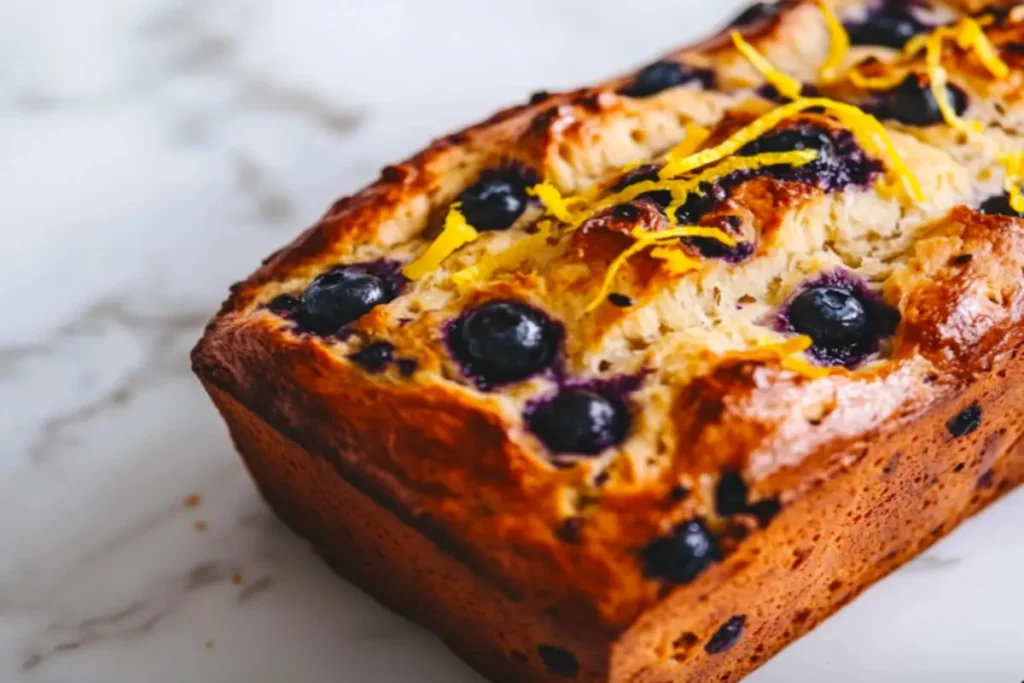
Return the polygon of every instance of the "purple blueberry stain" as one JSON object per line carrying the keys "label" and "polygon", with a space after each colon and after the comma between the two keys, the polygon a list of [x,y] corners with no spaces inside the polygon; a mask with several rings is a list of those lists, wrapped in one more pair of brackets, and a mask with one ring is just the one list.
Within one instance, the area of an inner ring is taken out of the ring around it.
{"label": "purple blueberry stain", "polygon": [[854,274],[843,270],[835,270],[805,283],[776,316],[775,327],[778,332],[807,335],[813,340],[808,352],[820,365],[852,368],[879,350],[882,341],[894,333],[900,321],[899,312],[885,303],[879,294],[868,287],[867,283]]}

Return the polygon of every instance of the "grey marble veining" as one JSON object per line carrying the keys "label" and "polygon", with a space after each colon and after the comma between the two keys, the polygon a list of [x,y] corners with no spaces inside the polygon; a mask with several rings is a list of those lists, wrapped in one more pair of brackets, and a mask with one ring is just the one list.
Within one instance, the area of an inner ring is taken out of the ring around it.
{"label": "grey marble veining", "polygon": [[[335,198],[371,180],[382,165],[412,153],[430,139],[544,88],[570,87],[641,63],[723,19],[741,4],[648,0],[579,0],[484,3],[465,0],[153,0],[8,1],[0,4],[0,200],[3,206],[0,341],[0,624],[0,680],[10,683],[336,681],[481,682],[434,639],[333,576],[303,542],[286,531],[261,503],[211,406],[188,370],[187,351],[232,283],[319,215]],[[757,683],[839,681],[1000,683],[1024,679],[1020,527],[1024,498],[1016,494],[877,587],[752,676]]]}

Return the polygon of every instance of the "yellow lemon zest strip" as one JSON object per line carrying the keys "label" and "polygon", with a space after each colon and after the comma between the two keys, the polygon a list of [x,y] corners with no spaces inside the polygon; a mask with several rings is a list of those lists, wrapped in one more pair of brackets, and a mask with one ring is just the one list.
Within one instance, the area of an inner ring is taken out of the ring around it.
{"label": "yellow lemon zest strip", "polygon": [[666,155],[667,164],[659,173],[659,177],[666,178],[672,176],[664,170],[670,167],[673,160],[689,156],[696,152],[699,147],[707,140],[710,135],[710,130],[706,127],[691,123],[687,123],[685,127],[685,136],[682,142],[673,147]]}
{"label": "yellow lemon zest strip", "polygon": [[1006,169],[1007,175],[1004,181],[1004,190],[1008,193],[1010,206],[1017,212],[1024,212],[1024,194],[1022,191],[1021,185],[1024,180],[1024,153],[1017,152],[1006,156],[1001,160]]}
{"label": "yellow lemon zest strip", "polygon": [[818,0],[818,5],[824,16],[830,37],[830,47],[828,56],[820,68],[820,77],[827,82],[833,82],[839,79],[839,68],[846,59],[850,46],[850,38],[844,26],[824,0]]}
{"label": "yellow lemon zest strip", "polygon": [[846,76],[855,87],[871,90],[888,90],[900,84],[906,76],[906,72],[897,72],[891,75],[885,76],[865,76],[856,69],[851,69]]}
{"label": "yellow lemon zest strip", "polygon": [[542,182],[527,189],[527,193],[538,198],[544,205],[548,212],[559,220],[567,223],[573,220],[572,212],[569,207],[570,201],[575,198],[565,199],[554,185],[549,182]]}
{"label": "yellow lemon zest strip", "polygon": [[923,202],[924,196],[919,183],[900,156],[881,123],[873,116],[852,105],[825,98],[801,98],[776,108],[757,119],[716,146],[702,151],[676,162],[675,173],[681,173],[708,164],[735,153],[746,144],[770,130],[784,120],[807,109],[820,107],[831,113],[853,132],[864,147],[885,157],[892,172],[902,179],[912,198]]}
{"label": "yellow lemon zest strip", "polygon": [[980,125],[976,122],[967,122],[959,117],[951,103],[947,87],[948,80],[945,68],[941,66],[943,48],[944,32],[936,30],[928,39],[926,43],[926,66],[930,82],[930,88],[944,121],[950,126],[958,130],[969,132],[980,130]]}
{"label": "yellow lemon zest strip", "polygon": [[418,279],[437,268],[449,255],[464,245],[476,239],[480,235],[466,220],[460,209],[461,202],[456,202],[451,205],[445,219],[442,231],[421,256],[404,267],[401,272],[412,281]]}
{"label": "yellow lemon zest strip", "polygon": [[537,232],[519,240],[504,250],[494,254],[484,254],[477,263],[452,273],[451,280],[461,289],[469,288],[476,282],[490,278],[498,270],[514,268],[542,248],[553,232],[551,220],[542,220],[537,223]]}
{"label": "yellow lemon zest strip", "polygon": [[[585,309],[586,313],[592,312],[602,303],[611,289],[618,272],[631,257],[649,247],[684,237],[707,237],[717,239],[728,246],[735,246],[735,240],[725,232],[717,228],[702,226],[683,226],[660,231],[646,231],[639,228],[632,230],[632,236],[637,239],[631,246],[617,256],[608,267],[602,285],[597,294]],[[674,269],[680,262],[669,263]]]}
{"label": "yellow lemon zest strip", "polygon": [[800,96],[802,85],[798,80],[776,69],[767,58],[763,55],[752,45],[746,41],[738,31],[732,31],[731,38],[735,46],[740,52],[782,96],[793,99]]}
{"label": "yellow lemon zest strip", "polygon": [[1009,66],[1001,58],[982,28],[979,22],[970,18],[964,18],[959,21],[956,31],[957,37],[957,44],[964,49],[970,48],[993,77],[1000,79],[1006,78],[1010,72]]}

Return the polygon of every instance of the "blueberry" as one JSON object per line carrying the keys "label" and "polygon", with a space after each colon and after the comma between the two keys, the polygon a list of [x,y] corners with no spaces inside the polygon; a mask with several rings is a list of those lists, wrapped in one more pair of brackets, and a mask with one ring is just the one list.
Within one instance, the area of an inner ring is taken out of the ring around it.
{"label": "blueberry", "polygon": [[361,317],[376,306],[391,300],[394,296],[393,288],[386,280],[359,267],[346,266],[332,269],[315,278],[302,295],[303,315],[302,324],[313,332],[320,334],[333,334],[345,325]]}
{"label": "blueberry", "polygon": [[[943,122],[942,115],[927,79],[923,79],[911,74],[897,86],[882,95],[881,115],[909,125],[922,126],[934,125]],[[967,96],[961,89],[952,85],[946,85],[947,95],[957,115],[961,115],[967,110]]]}
{"label": "blueberry", "polygon": [[587,389],[575,388],[562,390],[555,398],[536,406],[528,417],[529,427],[553,452],[592,455],[619,443],[625,438],[629,424],[628,411],[622,403]]}
{"label": "blueberry", "polygon": [[698,80],[709,85],[711,78],[711,71],[696,69],[687,65],[669,61],[659,61],[645,67],[638,72],[631,83],[623,87],[619,92],[624,95],[637,98],[650,96],[661,92],[667,89]]}
{"label": "blueberry", "polygon": [[803,150],[815,150],[819,152],[820,157],[830,157],[836,154],[835,144],[828,130],[815,126],[799,126],[770,132],[743,146],[737,153],[744,156],[752,156],[765,153],[776,152],[785,152]]}
{"label": "blueberry", "polygon": [[611,213],[614,218],[625,221],[636,221],[640,216],[640,210],[634,205],[626,203],[616,205],[612,208]]}
{"label": "blueberry", "polygon": [[731,21],[729,25],[733,27],[740,27],[749,25],[759,21],[777,16],[784,8],[787,3],[775,2],[756,2],[743,11]]}
{"label": "blueberry", "polygon": [[974,432],[980,427],[982,418],[982,409],[978,403],[973,403],[951,419],[946,424],[947,429],[953,437],[958,437],[965,436]]}
{"label": "blueberry", "polygon": [[794,299],[790,308],[790,320],[794,331],[811,337],[815,347],[827,349],[839,349],[856,346],[862,343],[869,334],[868,320],[864,304],[850,291],[838,287],[822,286],[808,289]]}
{"label": "blueberry", "polygon": [[481,378],[490,384],[515,381],[525,378],[545,368],[554,360],[558,343],[558,328],[542,313],[519,302],[498,300],[486,303],[470,311],[455,323],[450,340],[455,354],[465,363],[467,372]]}
{"label": "blueberry", "polygon": [[746,620],[746,615],[737,615],[732,617],[721,626],[712,636],[705,645],[705,651],[709,654],[719,654],[727,651],[733,647],[738,641],[742,635],[745,628]]}
{"label": "blueberry", "polygon": [[576,676],[579,670],[579,664],[575,656],[569,651],[561,647],[544,644],[538,646],[537,650],[539,655],[550,673],[563,677],[572,677]]}
{"label": "blueberry", "polygon": [[1001,215],[1016,218],[1023,218],[1024,214],[1016,211],[1010,204],[1008,194],[1005,193],[993,196],[986,200],[980,205],[979,209],[982,213],[990,215]]}
{"label": "blueberry", "polygon": [[675,527],[671,534],[650,543],[643,551],[642,556],[646,576],[660,578],[677,583],[687,583],[693,580],[718,559],[718,553],[715,541],[702,519],[696,518]]}
{"label": "blueberry", "polygon": [[465,190],[458,196],[457,201],[461,202],[461,211],[471,226],[482,231],[494,231],[507,229],[522,215],[528,204],[529,200],[526,190],[527,185],[521,173],[508,169],[498,171],[490,170],[484,172],[476,183]]}
{"label": "blueberry", "polygon": [[901,49],[913,36],[929,28],[915,16],[906,0],[896,1],[890,0],[880,9],[871,15],[862,23],[846,25],[852,45],[875,45]]}
{"label": "blueberry", "polygon": [[685,225],[694,225],[707,213],[711,211],[727,198],[728,193],[722,185],[718,183],[711,184],[703,183],[697,192],[690,193],[676,211],[676,218],[679,223]]}
{"label": "blueberry", "polygon": [[614,305],[621,308],[626,308],[631,306],[635,303],[629,296],[619,293],[612,292],[608,296],[608,301]]}
{"label": "blueberry", "polygon": [[728,470],[721,475],[715,493],[715,506],[719,515],[725,516],[742,513],[747,510],[748,487],[741,474],[734,470]]}
{"label": "blueberry", "polygon": [[289,294],[281,294],[267,304],[267,308],[273,312],[282,315],[287,315],[301,309],[302,303],[301,299]]}

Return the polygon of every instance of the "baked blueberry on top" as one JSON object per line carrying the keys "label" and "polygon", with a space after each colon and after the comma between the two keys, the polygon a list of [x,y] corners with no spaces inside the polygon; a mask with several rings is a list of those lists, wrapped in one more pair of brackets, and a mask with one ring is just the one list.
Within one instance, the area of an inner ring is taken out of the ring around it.
{"label": "baked blueberry on top", "polygon": [[773,18],[777,16],[792,3],[784,1],[772,2],[763,1],[754,3],[744,10],[730,22],[729,26],[736,27],[743,27],[765,19]]}
{"label": "baked blueberry on top", "polygon": [[781,315],[781,327],[786,330],[809,336],[813,343],[810,352],[821,364],[853,366],[878,349],[880,341],[894,332],[899,320],[899,314],[883,302],[862,283],[845,273],[836,271],[807,286],[793,298]]}
{"label": "baked blueberry on top", "polygon": [[[882,94],[877,112],[880,116],[893,119],[909,125],[926,126],[942,123],[943,118],[927,77],[910,74],[896,87]],[[958,117],[966,111],[968,104],[966,93],[955,85],[946,85],[947,96]]]}
{"label": "baked blueberry on top", "polygon": [[819,156],[810,163],[799,166],[778,165],[765,167],[748,173],[804,182],[813,184],[827,191],[838,190],[852,184],[864,186],[882,169],[878,162],[870,158],[848,130],[836,130],[811,122],[804,121],[798,124],[774,130],[749,143],[740,149],[738,154],[746,156],[804,150],[815,150]]}
{"label": "baked blueberry on top", "polygon": [[294,314],[297,323],[307,331],[322,335],[336,334],[341,328],[363,316],[376,306],[390,301],[396,297],[403,282],[397,272],[398,264],[387,262],[380,263],[348,265],[334,268],[320,275],[311,282],[301,297],[300,304]]}
{"label": "baked blueberry on top", "polygon": [[534,180],[529,173],[517,168],[506,168],[484,171],[476,183],[466,189],[456,198],[461,204],[461,211],[471,226],[482,231],[492,231],[508,229],[523,213],[529,202],[526,188],[532,185]]}
{"label": "baked blueberry on top", "polygon": [[852,45],[875,45],[901,49],[913,36],[931,28],[920,20],[915,12],[916,3],[908,0],[886,0],[878,9],[873,12],[861,23],[851,23],[846,26]]}
{"label": "baked blueberry on top", "polygon": [[663,579],[677,583],[687,583],[693,580],[717,560],[718,556],[716,541],[702,519],[696,518],[675,527],[670,535],[658,539],[649,544],[642,553],[645,574],[650,577]]}
{"label": "baked blueberry on top", "polygon": [[528,412],[527,420],[532,431],[555,453],[592,455],[619,443],[625,438],[629,425],[628,411],[624,403],[616,399],[586,388],[568,388],[562,390],[552,399],[539,403]]}
{"label": "baked blueberry on top", "polygon": [[555,359],[561,338],[561,328],[541,312],[517,301],[499,300],[485,303],[468,311],[452,324],[448,332],[448,343],[455,357],[463,363],[464,370],[483,388],[523,379],[548,367]]}
{"label": "baked blueberry on top", "polygon": [[979,212],[989,215],[1001,215],[1016,218],[1023,218],[1024,214],[1015,210],[1010,203],[1008,193],[1004,193],[993,196],[987,199],[979,206]]}
{"label": "baked blueberry on top", "polygon": [[619,92],[624,95],[637,98],[651,96],[673,87],[696,81],[700,81],[703,86],[710,87],[714,76],[711,71],[703,69],[697,69],[688,65],[672,61],[659,61],[645,67],[638,72],[632,82],[623,87]]}

